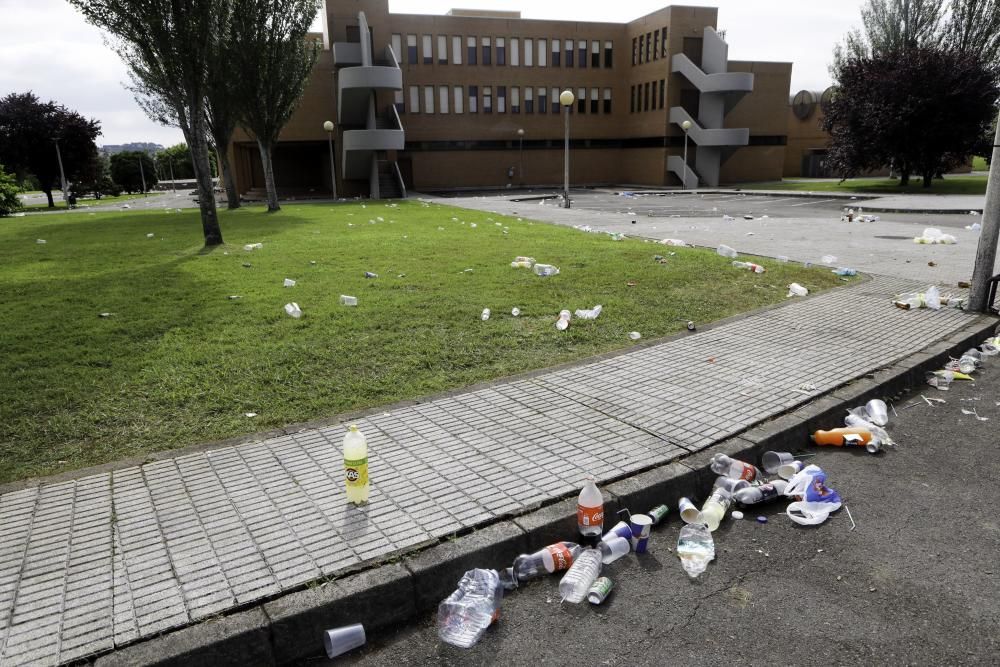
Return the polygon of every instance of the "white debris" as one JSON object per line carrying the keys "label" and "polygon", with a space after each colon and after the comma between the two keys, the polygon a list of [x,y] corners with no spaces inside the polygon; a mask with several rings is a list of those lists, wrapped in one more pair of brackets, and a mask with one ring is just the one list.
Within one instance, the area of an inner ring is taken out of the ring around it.
{"label": "white debris", "polygon": [[250,418],[252,418],[258,416],[258,413],[252,412],[247,412],[246,414],[245,412],[245,417]]}
{"label": "white debris", "polygon": [[821,259],[822,263],[829,265],[835,264],[837,261],[837,257],[832,255],[824,255]]}
{"label": "white debris", "polygon": [[252,251],[256,249],[263,249],[263,243],[251,243],[244,246],[244,251]]}
{"label": "white debris", "polygon": [[284,309],[287,314],[291,317],[297,319],[301,318],[302,312],[297,303],[293,302],[291,303],[285,304]]}
{"label": "white debris", "polygon": [[36,244],[45,244],[48,242],[44,239],[37,239],[36,242]]}
{"label": "white debris", "polygon": [[291,279],[286,278],[283,282],[283,286],[287,288],[288,287],[293,287],[296,285],[296,281]]}
{"label": "white debris", "polygon": [[154,233],[147,233],[146,236],[146,238],[150,238],[151,239],[155,237]]}
{"label": "white debris", "polygon": [[603,307],[602,305],[597,305],[593,308],[588,310],[579,309],[575,311],[575,316],[580,319],[589,320],[595,319],[601,314]]}
{"label": "white debris", "polygon": [[940,229],[934,228],[926,228],[922,235],[914,238],[914,242],[918,244],[953,244],[957,243],[957,239],[952,235],[943,233]]}
{"label": "white debris", "polygon": [[641,334],[637,331],[633,331],[628,334],[628,335],[631,340],[638,340],[641,338]]}

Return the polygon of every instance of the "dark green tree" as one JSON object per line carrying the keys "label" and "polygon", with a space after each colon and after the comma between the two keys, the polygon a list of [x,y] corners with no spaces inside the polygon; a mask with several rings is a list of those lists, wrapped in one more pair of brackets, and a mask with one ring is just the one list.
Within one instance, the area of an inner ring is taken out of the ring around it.
{"label": "dark green tree", "polygon": [[[172,174],[175,180],[195,179],[195,175],[193,159],[187,144],[180,143],[158,151],[155,157],[156,166],[160,180],[169,180]],[[209,162],[213,177],[217,174],[217,161],[213,151],[209,155]]]}
{"label": "dark green tree", "polygon": [[318,46],[306,38],[318,8],[318,0],[233,0],[233,58],[237,60],[238,74],[237,79],[241,124],[257,139],[267,189],[268,211],[280,210],[272,162],[273,147],[282,129],[295,110],[317,56]]}
{"label": "dark green tree", "polygon": [[55,207],[51,190],[61,186],[56,144],[61,157],[67,181],[72,183],[88,169],[97,155],[95,140],[100,134],[100,124],[51,101],[42,103],[32,92],[10,94],[0,100],[0,161],[17,173],[29,173],[37,178],[40,189],[47,195],[49,207]]}
{"label": "dark green tree", "polygon": [[147,192],[158,182],[154,160],[148,153],[141,151],[124,151],[110,156],[110,173],[112,180],[128,193]]}
{"label": "dark green tree", "polygon": [[110,158],[99,154],[81,173],[71,187],[71,192],[75,198],[81,198],[87,196],[91,196],[98,200],[103,196],[118,196],[121,192],[122,188],[113,181],[110,170]]}
{"label": "dark green tree", "polygon": [[227,15],[220,16],[219,27],[220,38],[213,43],[214,50],[210,57],[209,84],[205,102],[209,132],[218,157],[221,180],[226,192],[228,209],[240,208],[240,198],[236,188],[235,180],[229,160],[228,147],[233,133],[240,120],[241,110],[239,95],[240,60],[236,38],[232,3],[226,3]]}
{"label": "dark green tree", "polygon": [[6,172],[0,163],[0,217],[7,216],[17,211],[22,207],[19,195],[20,189],[13,175]]}
{"label": "dark green tree", "polygon": [[197,178],[204,240],[207,246],[222,244],[223,240],[218,220],[208,157],[209,146],[205,102],[209,83],[210,57],[220,36],[218,21],[228,13],[219,11],[229,0],[180,0],[158,1],[128,0],[69,0],[89,22],[109,33],[113,47],[125,63],[133,80],[138,97],[153,101],[165,113],[152,116],[164,122],[175,122],[182,131],[191,150]]}

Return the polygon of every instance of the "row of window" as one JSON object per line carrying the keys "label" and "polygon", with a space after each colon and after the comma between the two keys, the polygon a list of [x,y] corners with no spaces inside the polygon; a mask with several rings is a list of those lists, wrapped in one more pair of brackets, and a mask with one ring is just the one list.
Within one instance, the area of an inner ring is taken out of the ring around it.
{"label": "row of window", "polygon": [[665,79],[659,80],[631,86],[630,95],[630,112],[633,113],[661,109],[665,109]]}
{"label": "row of window", "polygon": [[[398,113],[446,114],[451,113],[494,113],[531,114],[560,113],[559,95],[562,89],[523,87],[523,106],[521,97],[522,87],[495,86],[495,99],[493,86],[483,86],[481,92],[479,86],[454,86],[443,85],[435,86],[419,86],[413,85],[408,87],[408,99],[405,103],[402,91],[395,91],[395,102]],[[612,88],[589,88],[578,88],[575,105],[577,113],[608,114],[612,113]]]}
{"label": "row of window", "polygon": [[[435,38],[431,35],[421,35],[420,51],[418,55],[418,35],[406,34],[406,64],[413,65],[418,64],[463,65],[463,54],[467,65],[492,65],[505,66],[536,66],[568,67],[593,68],[611,68],[613,64],[613,41],[603,41],[603,53],[600,40],[576,40],[517,38],[509,38],[510,51],[506,37],[484,37],[468,36],[464,38],[465,46],[463,50],[463,36],[450,36],[451,47],[450,60],[448,51],[449,41],[448,36],[436,35],[436,59],[434,52]],[[392,34],[391,39],[392,50],[402,64],[402,34]]]}
{"label": "row of window", "polygon": [[649,62],[663,58],[667,58],[668,52],[667,48],[668,28],[664,27],[657,31],[648,32],[644,35],[640,35],[632,40],[632,66]]}

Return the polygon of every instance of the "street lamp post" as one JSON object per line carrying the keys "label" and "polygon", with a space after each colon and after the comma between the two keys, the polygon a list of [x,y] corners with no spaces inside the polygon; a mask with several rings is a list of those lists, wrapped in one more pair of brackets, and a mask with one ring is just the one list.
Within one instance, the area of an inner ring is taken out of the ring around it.
{"label": "street lamp post", "polygon": [[564,108],[565,129],[564,138],[564,208],[570,208],[569,187],[569,119],[570,110],[575,100],[574,95],[570,90],[565,90],[559,95],[559,100]]}
{"label": "street lamp post", "polygon": [[140,173],[142,183],[143,193],[145,197],[147,189],[144,175],[143,162],[142,158],[144,154],[140,153],[138,157]]}
{"label": "street lamp post", "polygon": [[59,166],[61,182],[61,188],[63,193],[64,203],[68,209],[69,208],[68,199],[68,186],[64,171],[63,163],[61,157],[61,153],[58,142],[58,139],[54,138],[53,140],[55,144],[58,164]]}
{"label": "street lamp post", "polygon": [[323,128],[328,134],[328,140],[331,174],[331,188],[333,199],[337,200],[335,165],[332,138],[335,127],[334,123],[331,121],[325,121],[323,124]]}
{"label": "street lamp post", "polygon": [[521,187],[524,187],[523,164],[523,138],[525,132],[523,128],[519,128],[517,132],[519,139],[519,178]]}
{"label": "street lamp post", "polygon": [[172,191],[176,196],[176,183],[172,166],[172,155],[168,154],[168,162],[170,171],[170,175],[172,186]]}
{"label": "street lamp post", "polygon": [[684,164],[683,179],[683,186],[687,189],[687,177],[688,161],[687,157],[688,143],[688,132],[692,125],[691,120],[685,120],[680,124],[684,132],[684,151],[683,158]]}

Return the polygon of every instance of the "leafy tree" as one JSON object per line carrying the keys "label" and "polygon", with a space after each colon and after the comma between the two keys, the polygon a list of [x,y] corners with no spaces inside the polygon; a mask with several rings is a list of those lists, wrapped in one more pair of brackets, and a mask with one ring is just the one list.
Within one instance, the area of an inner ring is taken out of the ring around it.
{"label": "leafy tree", "polygon": [[0,160],[16,172],[33,174],[37,179],[39,187],[47,196],[49,207],[55,207],[51,190],[60,185],[60,172],[56,149],[57,141],[67,181],[73,182],[86,170],[98,154],[94,141],[100,133],[100,124],[51,101],[43,103],[31,92],[10,94],[0,100]]}
{"label": "leafy tree", "polygon": [[155,164],[152,158],[148,153],[141,151],[124,151],[110,156],[110,176],[122,189],[130,194],[137,192],[141,193],[148,192],[157,182],[155,170]]}
{"label": "leafy tree", "polygon": [[[236,42],[234,16],[230,13],[224,21],[220,20],[220,38],[214,44],[214,50],[210,56],[209,85],[205,103],[209,131],[219,157],[221,174],[227,197],[227,208],[232,209],[240,208],[240,200],[231,166],[229,162],[228,147],[233,133],[240,120],[241,112],[239,93],[239,46]],[[232,4],[227,3],[227,9],[232,10]]]}
{"label": "leafy tree", "polygon": [[[158,171],[158,177],[162,180],[170,179],[172,174],[174,180],[195,179],[194,165],[190,150],[186,143],[180,143],[157,152],[155,159],[156,167]],[[209,161],[213,176],[217,174],[217,161],[214,153],[209,153]]]}
{"label": "leafy tree", "polygon": [[118,196],[122,190],[111,178],[109,157],[98,155],[84,170],[73,184],[71,188],[72,195],[77,199],[89,195],[99,200],[103,195]]}
{"label": "leafy tree", "polygon": [[901,175],[901,184],[906,185],[911,174],[921,175],[924,188],[930,187],[935,174],[942,173],[964,162],[988,127],[995,109],[994,103],[999,93],[997,72],[979,57],[941,48],[913,47],[876,55],[847,58],[836,67],[837,92],[827,110],[822,126],[831,136],[828,163],[844,178],[894,162]]}
{"label": "leafy tree", "polygon": [[0,165],[0,217],[7,216],[21,209],[21,203],[19,195],[20,189],[13,175],[5,172],[2,165]]}
{"label": "leafy tree", "polygon": [[82,13],[87,21],[109,33],[113,47],[127,66],[139,101],[153,100],[153,107],[143,106],[156,120],[176,122],[191,149],[198,185],[203,233],[207,247],[224,242],[218,221],[208,155],[207,124],[203,102],[208,92],[210,58],[220,33],[218,21],[227,15],[219,10],[230,0],[172,0],[168,2],[135,0],[69,0]]}
{"label": "leafy tree", "polygon": [[950,49],[965,53],[976,54],[996,68],[1000,68],[1000,0],[952,0],[948,17],[943,27],[942,42]]}
{"label": "leafy tree", "polygon": [[269,211],[279,210],[272,160],[273,147],[282,129],[296,108],[317,55],[317,45],[305,39],[318,9],[318,0],[233,0],[233,58],[238,60],[238,94],[243,126],[256,138],[260,152],[265,179]]}

